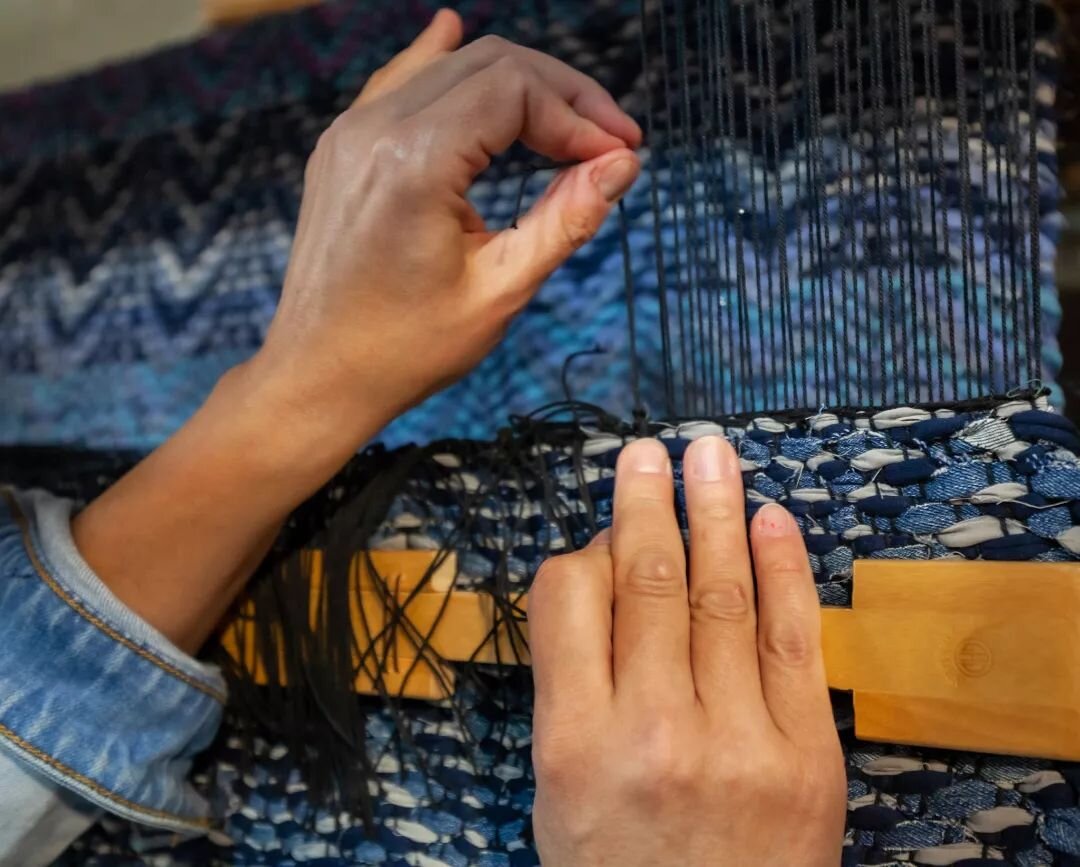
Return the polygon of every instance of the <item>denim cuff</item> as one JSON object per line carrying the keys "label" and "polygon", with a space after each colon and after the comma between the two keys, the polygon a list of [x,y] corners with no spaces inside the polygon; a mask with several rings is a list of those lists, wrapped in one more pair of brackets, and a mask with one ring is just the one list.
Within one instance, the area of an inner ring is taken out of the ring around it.
{"label": "denim cuff", "polygon": [[190,657],[124,606],[91,570],[75,548],[70,529],[72,503],[41,491],[5,492],[0,501],[0,612],[3,619],[0,659],[0,746],[64,787],[111,812],[148,825],[182,831],[204,830],[208,824],[207,804],[186,781],[194,757],[212,741],[221,720],[226,687],[219,671]]}

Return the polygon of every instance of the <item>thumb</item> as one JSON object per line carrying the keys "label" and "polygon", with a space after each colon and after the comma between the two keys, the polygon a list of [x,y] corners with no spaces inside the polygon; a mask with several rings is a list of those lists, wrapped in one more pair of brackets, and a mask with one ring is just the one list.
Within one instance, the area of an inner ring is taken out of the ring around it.
{"label": "thumb", "polygon": [[532,294],[546,278],[574,252],[593,237],[614,205],[628,191],[640,172],[640,161],[632,150],[619,148],[563,171],[550,185],[544,195],[519,222],[517,229],[510,228],[496,234],[477,253],[475,262],[492,291]]}

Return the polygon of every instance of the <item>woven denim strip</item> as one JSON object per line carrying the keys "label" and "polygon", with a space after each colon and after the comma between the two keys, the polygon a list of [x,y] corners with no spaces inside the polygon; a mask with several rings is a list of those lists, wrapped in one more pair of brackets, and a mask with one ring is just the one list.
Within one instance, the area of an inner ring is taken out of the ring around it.
{"label": "woven denim strip", "polygon": [[[849,597],[853,561],[858,558],[923,559],[946,557],[1044,561],[1076,559],[1080,554],[1080,443],[1075,428],[1041,398],[1007,401],[986,412],[902,407],[844,417],[828,412],[797,420],[760,417],[734,425],[695,421],[656,428],[673,459],[680,519],[685,530],[685,502],[681,492],[681,456],[692,439],[709,434],[726,435],[736,447],[743,468],[748,517],[767,502],[781,502],[793,513],[802,529],[823,604],[844,604]],[[582,443],[583,467],[569,454],[543,445],[535,450],[548,478],[544,505],[537,490],[523,491],[513,477],[498,480],[475,521],[470,546],[459,551],[462,587],[488,586],[504,567],[510,584],[525,585],[545,556],[583,543],[591,531],[590,510],[599,528],[610,524],[615,462],[627,436],[586,431]],[[452,537],[460,493],[479,483],[466,467],[433,483],[436,490],[409,488],[394,504],[372,546],[429,549],[445,546]],[[433,455],[448,467],[461,462],[455,454]],[[557,522],[545,518],[555,510],[564,518]]]}
{"label": "woven denim strip", "polygon": [[[1080,557],[1080,444],[1075,427],[1047,407],[1045,398],[1025,398],[978,410],[893,408],[877,412],[677,424],[656,430],[674,458],[677,491],[682,504],[680,456],[691,439],[715,432],[729,437],[741,456],[750,514],[766,502],[779,501],[793,511],[803,530],[823,602],[845,603],[854,559],[879,557],[1071,560]],[[507,689],[483,694],[462,686],[452,708],[409,706],[396,718],[375,706],[367,721],[367,748],[378,778],[373,835],[365,836],[358,816],[318,808],[285,745],[266,741],[250,742],[228,733],[200,781],[225,818],[224,832],[180,846],[107,823],[81,842],[68,863],[117,864],[133,844],[164,864],[329,864],[521,867],[538,864],[528,828],[533,793],[528,683],[509,680]],[[844,864],[962,864],[1077,865],[1080,859],[1080,765],[1036,759],[1007,758],[866,744],[852,738],[850,708],[840,699],[835,704],[848,768],[849,806]],[[494,480],[481,443],[447,443],[427,449],[433,463],[447,471],[439,480],[417,468],[372,541],[372,548],[442,548],[460,522],[461,493],[489,485],[499,496],[474,504],[481,519],[457,546],[461,586],[490,589],[496,572],[524,588],[546,554],[584,542],[592,528],[610,522],[614,462],[630,434],[584,430],[571,444],[555,437],[520,454],[516,467],[541,465],[545,483],[538,486],[510,468]],[[344,482],[327,496],[344,509],[356,489]],[[404,726],[421,752],[398,750]],[[373,460],[390,467],[394,455],[378,454]],[[552,521],[553,502],[563,519]]]}

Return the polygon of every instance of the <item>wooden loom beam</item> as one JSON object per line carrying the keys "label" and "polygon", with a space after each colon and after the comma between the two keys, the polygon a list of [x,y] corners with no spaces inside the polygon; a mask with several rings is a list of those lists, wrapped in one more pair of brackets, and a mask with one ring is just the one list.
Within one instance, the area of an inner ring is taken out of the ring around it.
{"label": "wooden loom beam", "polygon": [[[823,607],[823,644],[829,687],[853,692],[857,735],[864,739],[1074,760],[1080,758],[1080,564],[945,560],[933,561],[861,560],[856,560],[851,608]],[[356,691],[432,700],[447,699],[455,686],[452,662],[528,663],[525,594],[509,601],[515,610],[511,626],[504,615],[496,631],[496,605],[491,595],[452,589],[457,569],[455,555],[421,551],[370,551],[357,556],[352,563],[350,606],[358,646],[370,649],[356,680]],[[256,654],[254,627],[242,616],[225,630],[222,644],[261,684],[268,681],[266,669]],[[313,551],[310,559],[312,624],[322,599],[322,553]],[[428,635],[427,651],[417,650]]]}
{"label": "wooden loom beam", "polygon": [[202,13],[204,22],[211,27],[240,24],[249,20],[271,14],[288,11],[315,4],[319,0],[202,0]]}

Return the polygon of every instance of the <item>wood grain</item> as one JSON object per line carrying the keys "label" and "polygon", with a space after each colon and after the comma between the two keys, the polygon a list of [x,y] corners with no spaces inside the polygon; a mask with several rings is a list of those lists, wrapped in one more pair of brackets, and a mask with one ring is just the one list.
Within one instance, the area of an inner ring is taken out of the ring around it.
{"label": "wood grain", "polygon": [[[868,740],[1080,760],[1080,564],[944,560],[932,561],[861,560],[855,563],[852,608],[822,608],[823,644],[829,686],[853,693],[857,735]],[[357,691],[433,700],[450,697],[456,678],[451,662],[528,663],[525,595],[510,600],[515,612],[497,616],[491,595],[453,589],[457,559],[423,551],[372,551],[354,558],[350,604],[358,647],[370,649],[363,659],[357,656]],[[267,683],[266,669],[255,650],[255,633],[249,622],[236,622],[224,632],[223,644],[259,682]],[[310,561],[312,625],[323,599],[321,555],[313,551]]]}

